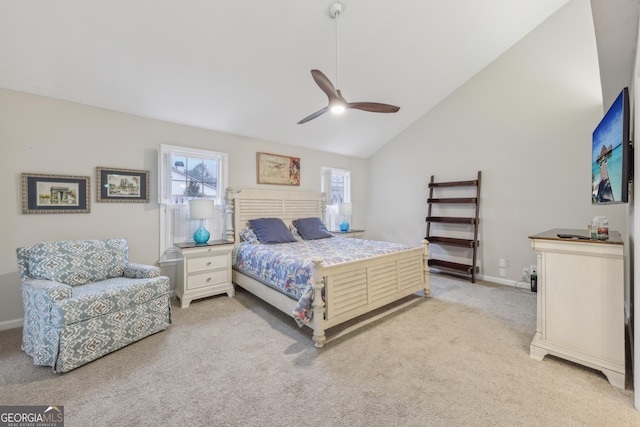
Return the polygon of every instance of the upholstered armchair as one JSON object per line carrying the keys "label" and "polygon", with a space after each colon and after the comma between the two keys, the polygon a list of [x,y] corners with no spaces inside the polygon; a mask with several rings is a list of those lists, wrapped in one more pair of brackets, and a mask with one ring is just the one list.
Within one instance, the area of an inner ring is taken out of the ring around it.
{"label": "upholstered armchair", "polygon": [[143,338],[167,328],[171,322],[169,278],[161,275],[158,267],[129,263],[129,247],[126,239],[107,239],[102,240],[52,241],[39,243],[31,247],[17,248],[17,255],[24,309],[24,322],[22,348],[33,360],[36,365],[52,366],[55,372],[66,372]]}

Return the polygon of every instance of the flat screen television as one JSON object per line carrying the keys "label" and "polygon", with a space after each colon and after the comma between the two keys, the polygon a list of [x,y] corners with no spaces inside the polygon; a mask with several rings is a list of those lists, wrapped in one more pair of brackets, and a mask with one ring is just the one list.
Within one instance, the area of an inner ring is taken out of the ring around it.
{"label": "flat screen television", "polygon": [[629,135],[629,124],[630,116],[629,109],[628,88],[624,88],[604,116],[594,131],[592,141],[592,204],[603,204],[624,203],[628,202],[628,191],[631,169],[631,149]]}

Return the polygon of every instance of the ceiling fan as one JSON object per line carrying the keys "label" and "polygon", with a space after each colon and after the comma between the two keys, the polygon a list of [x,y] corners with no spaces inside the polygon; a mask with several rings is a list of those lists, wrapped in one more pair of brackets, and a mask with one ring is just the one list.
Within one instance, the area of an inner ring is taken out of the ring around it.
{"label": "ceiling fan", "polygon": [[[351,103],[346,101],[342,94],[321,71],[315,69],[311,71],[313,79],[320,88],[328,97],[328,105],[324,108],[300,120],[297,124],[302,124],[316,118],[329,111],[336,113],[340,113],[347,109],[356,109],[364,111],[380,113],[394,113],[399,111],[400,107],[387,104],[371,102],[355,102]],[[338,47],[338,20],[343,8],[341,3],[336,2],[331,5],[329,10],[330,16],[336,20],[336,84],[339,85],[338,68],[339,68]]]}

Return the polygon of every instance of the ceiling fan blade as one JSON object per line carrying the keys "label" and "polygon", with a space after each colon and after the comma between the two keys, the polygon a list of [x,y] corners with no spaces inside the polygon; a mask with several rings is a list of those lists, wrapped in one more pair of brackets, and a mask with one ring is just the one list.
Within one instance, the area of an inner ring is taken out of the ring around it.
{"label": "ceiling fan blade", "polygon": [[367,102],[357,102],[353,103],[348,103],[347,108],[357,109],[370,112],[385,113],[394,113],[399,111],[400,107],[392,105],[379,103]]}
{"label": "ceiling fan blade", "polygon": [[347,108],[346,106],[349,104],[343,96],[340,89],[338,89],[336,90],[337,98],[344,104],[345,108]]}
{"label": "ceiling fan blade", "polygon": [[326,107],[306,117],[298,122],[298,124],[302,124],[307,122],[320,116],[328,111],[329,107]]}
{"label": "ceiling fan blade", "polygon": [[313,78],[322,91],[326,94],[330,102],[340,98],[338,96],[337,91],[335,87],[327,77],[320,71],[315,69],[310,71]]}

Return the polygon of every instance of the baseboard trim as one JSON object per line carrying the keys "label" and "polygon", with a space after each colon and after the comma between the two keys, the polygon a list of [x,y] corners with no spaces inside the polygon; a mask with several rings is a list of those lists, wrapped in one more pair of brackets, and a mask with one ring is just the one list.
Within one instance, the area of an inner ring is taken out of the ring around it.
{"label": "baseboard trim", "polygon": [[6,330],[11,329],[18,328],[23,326],[23,318],[18,318],[20,319],[16,319],[8,321],[0,322],[0,330]]}
{"label": "baseboard trim", "polygon": [[[491,282],[497,284],[514,287],[518,289],[530,290],[530,284],[522,281],[518,281],[510,280],[503,278],[496,277],[477,274],[476,277],[476,281],[484,281]],[[462,278],[463,279],[470,279],[470,276],[460,275],[440,270],[436,268],[430,268],[435,273],[439,273],[441,272]]]}
{"label": "baseboard trim", "polygon": [[496,277],[483,275],[476,275],[478,280],[486,281],[503,285],[508,286],[514,287],[520,289],[525,289],[530,291],[530,284],[522,281],[518,281],[510,280],[503,278]]}

